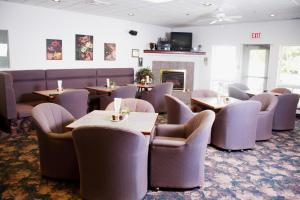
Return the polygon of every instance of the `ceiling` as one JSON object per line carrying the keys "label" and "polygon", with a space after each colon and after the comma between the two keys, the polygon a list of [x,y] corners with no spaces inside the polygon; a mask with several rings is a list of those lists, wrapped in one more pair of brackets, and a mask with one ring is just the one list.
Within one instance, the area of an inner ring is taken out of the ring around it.
{"label": "ceiling", "polygon": [[[230,22],[221,20],[214,24],[232,23],[255,22],[292,19],[300,19],[300,0],[174,0],[163,3],[153,3],[146,0],[60,0],[60,2],[55,2],[52,0],[0,0],[1,1],[5,1],[44,7],[56,9],[72,11],[110,17],[127,20],[144,23],[172,27],[188,26],[209,25],[210,22],[216,20],[216,15],[220,13],[225,13],[226,16],[241,16]],[[90,3],[96,1],[101,3]],[[204,5],[208,3],[213,5]],[[272,14],[274,15],[273,17],[269,16]]]}

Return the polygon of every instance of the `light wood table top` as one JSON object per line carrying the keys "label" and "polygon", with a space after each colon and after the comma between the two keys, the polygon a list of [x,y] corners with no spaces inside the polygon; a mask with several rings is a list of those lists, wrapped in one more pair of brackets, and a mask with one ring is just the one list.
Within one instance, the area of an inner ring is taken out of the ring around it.
{"label": "light wood table top", "polygon": [[133,112],[130,112],[127,118],[121,121],[115,122],[111,121],[111,119],[112,115],[116,112],[112,111],[95,110],[70,124],[66,127],[73,129],[82,126],[110,125],[111,126],[122,128],[132,129],[141,132],[145,135],[150,135],[155,125],[155,124],[158,114],[158,113]]}
{"label": "light wood table top", "polygon": [[63,89],[63,91],[58,91],[57,89],[53,89],[51,90],[47,90],[35,91],[32,93],[36,94],[49,98],[54,98],[58,95],[63,93],[64,92],[69,91],[73,91],[77,89]]}
{"label": "light wood table top", "polygon": [[106,93],[110,93],[114,91],[115,90],[121,86],[116,86],[112,88],[113,87],[98,86],[89,86],[91,87],[86,87],[86,89],[91,90],[97,92]]}
{"label": "light wood table top", "polygon": [[[192,103],[198,104],[199,105],[210,109],[217,110],[221,109],[228,105],[232,103],[238,102],[242,101],[231,97],[219,97],[221,98],[215,97],[205,97],[203,98],[191,98]],[[229,100],[226,100],[227,99]]]}

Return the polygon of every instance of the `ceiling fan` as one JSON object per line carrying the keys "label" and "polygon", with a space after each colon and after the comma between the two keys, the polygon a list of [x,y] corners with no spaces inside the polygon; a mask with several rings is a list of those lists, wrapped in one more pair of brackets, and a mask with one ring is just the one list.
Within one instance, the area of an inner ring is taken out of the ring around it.
{"label": "ceiling fan", "polygon": [[209,24],[214,24],[224,22],[234,22],[243,17],[239,15],[233,16],[227,16],[224,12],[220,12],[218,13],[213,17],[216,18],[212,20]]}

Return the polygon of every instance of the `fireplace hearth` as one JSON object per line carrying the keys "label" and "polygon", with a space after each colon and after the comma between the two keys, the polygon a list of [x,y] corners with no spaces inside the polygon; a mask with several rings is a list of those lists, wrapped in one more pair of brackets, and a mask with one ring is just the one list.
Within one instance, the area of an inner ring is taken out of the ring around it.
{"label": "fireplace hearth", "polygon": [[173,84],[173,90],[185,91],[186,87],[185,88],[186,80],[186,70],[184,69],[161,69],[160,72],[160,77],[161,83],[168,82],[172,82]]}

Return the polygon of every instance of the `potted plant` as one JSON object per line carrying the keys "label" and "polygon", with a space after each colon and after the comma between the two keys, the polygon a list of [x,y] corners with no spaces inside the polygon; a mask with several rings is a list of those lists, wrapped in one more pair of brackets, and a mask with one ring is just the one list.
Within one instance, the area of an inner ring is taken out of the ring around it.
{"label": "potted plant", "polygon": [[138,70],[135,75],[136,75],[136,77],[135,81],[138,83],[145,83],[146,77],[146,76],[150,76],[148,77],[153,80],[154,77],[152,72],[150,68],[142,68]]}

